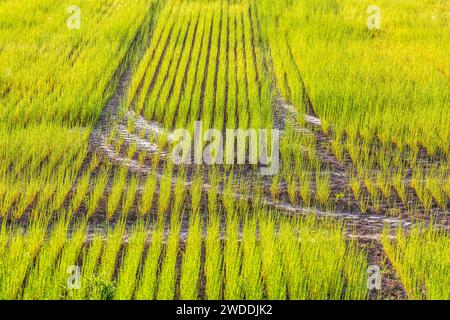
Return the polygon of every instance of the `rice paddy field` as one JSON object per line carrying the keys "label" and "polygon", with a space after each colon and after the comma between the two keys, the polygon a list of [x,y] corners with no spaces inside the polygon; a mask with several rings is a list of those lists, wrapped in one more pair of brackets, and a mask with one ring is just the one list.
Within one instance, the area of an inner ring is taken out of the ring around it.
{"label": "rice paddy field", "polygon": [[243,300],[450,300],[450,233],[449,229],[450,179],[450,5],[444,0],[76,0],[0,0],[0,300]]}

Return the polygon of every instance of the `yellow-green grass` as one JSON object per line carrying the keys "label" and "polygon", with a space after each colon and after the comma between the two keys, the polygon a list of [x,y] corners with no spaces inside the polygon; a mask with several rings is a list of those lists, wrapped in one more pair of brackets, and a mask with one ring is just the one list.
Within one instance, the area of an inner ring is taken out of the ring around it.
{"label": "yellow-green grass", "polygon": [[446,300],[450,299],[450,285],[449,281],[450,275],[450,236],[447,230],[438,227],[432,222],[430,226],[415,226],[409,233],[401,228],[396,230],[394,239],[390,239],[391,229],[385,228],[382,239],[384,249],[393,266],[394,269],[404,285],[408,298],[412,299]]}

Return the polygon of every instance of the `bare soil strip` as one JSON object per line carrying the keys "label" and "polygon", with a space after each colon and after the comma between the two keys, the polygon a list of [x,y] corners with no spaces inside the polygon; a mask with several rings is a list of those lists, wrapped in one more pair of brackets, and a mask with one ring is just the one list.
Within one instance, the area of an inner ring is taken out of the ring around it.
{"label": "bare soil strip", "polygon": [[227,12],[227,21],[226,26],[227,24],[226,37],[226,45],[225,54],[226,58],[225,67],[225,93],[224,100],[223,115],[223,119],[225,125],[228,121],[227,110],[229,98],[228,94],[229,88],[229,77],[230,59],[229,54],[230,56],[230,17],[228,9]]}
{"label": "bare soil strip", "polygon": [[[224,11],[222,7],[221,10],[221,15],[220,19],[218,36],[217,49],[214,77],[214,87],[217,88],[220,59],[221,44],[222,32],[222,28],[224,16]],[[213,110],[211,117],[211,123],[213,124],[215,120],[215,116],[216,112],[217,90],[214,91],[213,100]]]}
{"label": "bare soil strip", "polygon": [[378,299],[393,300],[403,300],[407,299],[406,291],[401,281],[397,276],[390,261],[383,250],[383,246],[378,242],[364,239],[360,239],[359,242],[361,247],[366,249],[368,253],[368,265],[381,267],[381,286],[380,290],[371,290],[369,294],[369,299],[374,300]]}
{"label": "bare soil strip", "polygon": [[195,120],[200,120],[201,117],[203,112],[203,108],[205,92],[209,66],[212,44],[212,40],[214,21],[214,17],[213,15],[209,32],[209,37],[207,49],[206,63],[202,80],[200,101],[199,106],[199,108],[198,119]]}
{"label": "bare soil strip", "polygon": [[251,7],[249,7],[248,12],[250,27],[251,38],[252,50],[253,60],[255,71],[255,80],[258,84],[258,96],[261,100],[261,97],[262,83],[260,79],[263,75],[263,70],[258,70],[257,60],[256,47],[257,46],[255,36],[254,23],[251,12]]}
{"label": "bare soil strip", "polygon": [[242,54],[244,59],[243,63],[244,69],[243,71],[245,83],[245,92],[247,108],[249,109],[251,105],[250,103],[249,96],[249,83],[247,65],[247,59],[246,44],[245,46],[246,40],[245,33],[244,14],[240,15],[242,33],[241,40],[242,50]]}
{"label": "bare soil strip", "polygon": [[[200,22],[199,18],[196,24],[193,37],[192,42],[190,46],[188,62],[185,69],[183,77],[182,84],[179,96],[176,105],[176,109],[174,117],[174,119],[176,119],[178,114],[178,110],[184,93],[185,93],[186,87],[186,83],[190,68],[191,67],[192,57],[193,50],[198,36],[198,27]],[[201,41],[200,48],[202,47],[203,39],[203,34],[200,36],[202,36]],[[172,86],[171,91],[172,92],[174,84],[175,84],[175,79],[174,82]],[[197,68],[198,66],[198,59],[197,61]],[[200,51],[199,54],[200,56]]]}

